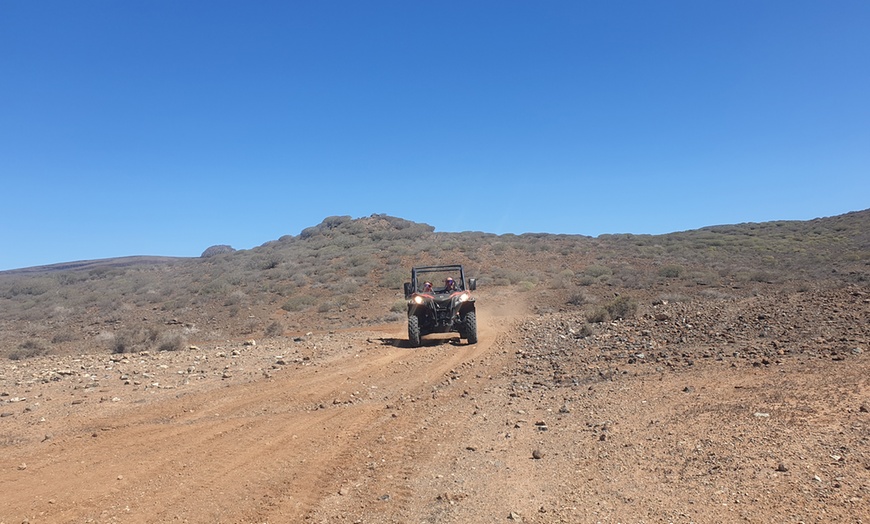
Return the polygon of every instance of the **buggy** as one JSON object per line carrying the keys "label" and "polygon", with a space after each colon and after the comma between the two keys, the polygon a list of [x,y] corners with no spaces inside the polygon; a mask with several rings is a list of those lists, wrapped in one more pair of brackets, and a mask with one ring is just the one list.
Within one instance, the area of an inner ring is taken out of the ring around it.
{"label": "buggy", "polygon": [[458,332],[461,339],[465,338],[470,345],[478,342],[475,302],[471,292],[476,290],[476,279],[472,278],[466,279],[463,265],[415,266],[411,271],[411,282],[404,283],[404,293],[408,303],[408,330],[409,342],[412,347],[420,347],[421,337],[428,334]]}

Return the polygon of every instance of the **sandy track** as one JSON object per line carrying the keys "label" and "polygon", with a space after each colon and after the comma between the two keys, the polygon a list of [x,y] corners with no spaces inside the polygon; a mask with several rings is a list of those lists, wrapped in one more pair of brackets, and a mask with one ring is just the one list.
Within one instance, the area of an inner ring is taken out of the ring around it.
{"label": "sandy track", "polygon": [[229,383],[223,387],[187,390],[173,398],[133,405],[107,416],[100,408],[68,416],[63,434],[47,441],[7,448],[0,462],[0,487],[3,501],[0,516],[1,522],[169,522],[294,522],[306,519],[329,521],[348,519],[350,511],[376,517],[381,507],[385,521],[402,521],[414,495],[413,481],[419,466],[437,452],[439,443],[426,435],[452,414],[437,402],[439,389],[450,383],[450,373],[489,355],[505,316],[497,323],[483,314],[478,345],[468,346],[435,337],[415,351],[401,346],[405,327],[398,326],[374,348],[360,353],[357,348],[373,340],[370,332],[346,333],[347,349],[316,365],[297,368],[247,383]]}
{"label": "sandy track", "polygon": [[[713,338],[668,349],[662,362],[632,363],[636,345],[656,335],[661,341],[674,325],[645,318],[598,327],[592,341],[573,336],[571,313],[527,315],[492,295],[480,309],[480,342],[472,347],[433,336],[418,350],[404,347],[405,326],[395,325],[284,339],[257,345],[131,356],[128,364],[103,355],[67,360],[46,359],[0,369],[0,524],[51,522],[311,522],[316,523],[625,522],[870,522],[870,353],[866,352],[868,304],[861,291],[840,290],[831,295],[800,295],[774,320],[755,298],[734,302],[691,303],[691,310],[719,330],[747,338],[743,343]],[[787,350],[743,358],[769,342],[742,330],[746,319],[762,319]],[[148,387],[157,380],[169,387]]]}

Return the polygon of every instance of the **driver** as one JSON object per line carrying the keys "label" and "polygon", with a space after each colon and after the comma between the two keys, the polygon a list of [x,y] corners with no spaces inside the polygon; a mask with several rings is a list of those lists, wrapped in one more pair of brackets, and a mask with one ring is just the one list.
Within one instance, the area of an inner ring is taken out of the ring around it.
{"label": "driver", "polygon": [[430,294],[433,290],[432,285],[430,282],[425,282],[423,288],[423,292],[430,292]]}
{"label": "driver", "polygon": [[452,277],[448,277],[445,282],[445,292],[451,292],[456,291],[455,281]]}

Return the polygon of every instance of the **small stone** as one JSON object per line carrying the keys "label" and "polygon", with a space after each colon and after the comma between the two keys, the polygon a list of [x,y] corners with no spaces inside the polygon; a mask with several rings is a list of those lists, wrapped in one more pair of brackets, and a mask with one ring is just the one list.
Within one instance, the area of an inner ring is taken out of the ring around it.
{"label": "small stone", "polygon": [[508,516],[508,519],[514,521],[522,521],[522,519],[521,515],[515,512],[511,511]]}
{"label": "small stone", "polygon": [[18,468],[19,471],[22,471],[27,469],[27,465],[24,463],[23,463],[19,465]]}
{"label": "small stone", "polygon": [[789,469],[788,468],[784,463],[779,463],[776,469],[777,472],[788,472]]}
{"label": "small stone", "polygon": [[538,460],[542,459],[544,457],[544,453],[538,449],[536,449],[532,451],[532,455],[533,459]]}

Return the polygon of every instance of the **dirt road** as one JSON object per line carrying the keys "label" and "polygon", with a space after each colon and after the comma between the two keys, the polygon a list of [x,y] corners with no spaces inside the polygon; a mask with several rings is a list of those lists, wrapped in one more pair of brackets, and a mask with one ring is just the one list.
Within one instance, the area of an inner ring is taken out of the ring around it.
{"label": "dirt road", "polygon": [[[64,522],[278,522],[355,520],[397,522],[417,517],[421,484],[436,480],[420,477],[427,463],[447,446],[461,419],[471,416],[440,400],[447,390],[480,387],[487,378],[465,379],[492,359],[498,334],[511,317],[482,314],[479,344],[470,346],[437,336],[415,351],[404,347],[404,325],[389,326],[382,330],[310,336],[293,363],[265,366],[272,348],[242,347],[218,380],[188,381],[170,389],[160,388],[156,374],[185,364],[179,360],[150,367],[145,382],[133,387],[153,394],[134,393],[124,377],[137,362],[112,362],[104,355],[101,360],[104,377],[80,370],[49,373],[41,362],[29,364],[49,380],[20,384],[21,393],[7,393],[6,399],[21,399],[1,422],[5,443],[0,461],[1,522]],[[259,376],[235,378],[240,369],[256,368]],[[278,354],[275,361],[290,360]]]}
{"label": "dirt road", "polygon": [[[236,343],[172,353],[44,358],[4,365],[0,393],[0,523],[79,522],[344,522],[353,523],[458,522],[866,522],[870,513],[870,439],[868,357],[862,350],[834,362],[813,357],[784,359],[775,366],[754,367],[713,359],[681,368],[606,377],[578,352],[570,359],[577,377],[586,373],[595,380],[559,387],[545,357],[559,348],[541,346],[541,358],[529,353],[530,317],[495,300],[480,310],[480,341],[474,347],[435,337],[416,350],[405,347],[404,325],[278,339],[267,343]],[[545,366],[526,366],[531,359]]]}

